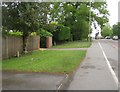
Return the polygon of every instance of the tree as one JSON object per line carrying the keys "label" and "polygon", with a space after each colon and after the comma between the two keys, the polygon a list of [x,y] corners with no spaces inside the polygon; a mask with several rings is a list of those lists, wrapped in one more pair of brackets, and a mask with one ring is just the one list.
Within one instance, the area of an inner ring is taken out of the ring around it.
{"label": "tree", "polygon": [[[23,46],[23,50],[26,51],[26,45],[27,37],[33,32],[37,32],[41,30],[38,30],[42,28],[42,29],[50,31],[54,35],[56,36],[59,28],[58,26],[59,24],[70,28],[71,29],[71,33],[69,34],[72,34],[71,39],[73,38],[73,40],[81,40],[87,38],[88,38],[90,26],[91,26],[90,20],[92,21],[96,20],[101,27],[105,26],[104,25],[108,20],[107,18],[108,12],[106,9],[106,3],[101,2],[92,2],[90,6],[90,2],[19,2],[15,1],[17,2],[4,2],[2,6],[2,16],[3,16],[2,20],[4,29],[9,31],[10,30],[14,30],[19,31],[23,33],[23,40],[24,44]],[[51,24],[51,22],[57,22],[58,24],[58,25]],[[100,13],[96,14],[95,10],[98,10],[99,12]],[[91,20],[90,17],[90,10],[91,12]],[[99,16],[100,15],[102,16]]]}
{"label": "tree", "polygon": [[19,31],[23,33],[23,51],[27,51],[26,46],[27,38],[32,32],[36,32],[39,28],[44,28],[46,23],[47,23],[47,6],[48,6],[50,5],[46,3],[46,6],[45,3],[29,2],[4,2],[2,8],[2,16],[3,16],[2,20],[3,24],[2,22],[4,28],[9,31],[10,30],[14,30]]}
{"label": "tree", "polygon": [[113,35],[118,35],[120,39],[120,22],[119,22],[115,24],[114,24],[112,28],[113,32]]}
{"label": "tree", "polygon": [[101,29],[102,29],[109,20],[108,21],[109,11],[107,9],[107,3],[105,2],[92,2],[91,7],[91,21],[98,21],[96,22],[100,25]]}
{"label": "tree", "polygon": [[[108,12],[106,8],[106,3],[104,2],[92,2],[91,6],[91,10],[90,7],[90,3],[88,2],[59,2],[57,3],[52,3],[51,13],[50,18],[51,16],[51,21],[57,21],[57,22],[66,26],[70,27],[72,31],[71,32],[73,36],[73,40],[78,40],[83,39],[88,37],[90,25],[89,26],[90,18],[89,20],[90,16],[90,10],[91,12],[91,21],[95,21],[95,19],[102,28],[104,25],[108,20],[107,15],[108,17]],[[99,13],[97,15],[95,11],[96,9]],[[84,37],[83,35],[84,33]]]}
{"label": "tree", "polygon": [[106,24],[103,28],[101,32],[101,33],[103,37],[108,36],[112,36],[113,32],[112,27],[111,29],[110,25]]}
{"label": "tree", "polygon": [[[77,40],[77,39],[79,40],[80,39],[82,34],[80,33],[82,33],[82,29],[78,28],[80,27],[80,22],[82,22],[81,19],[85,19],[83,20],[88,21],[89,19],[89,9],[88,7],[86,8],[85,4],[80,2],[64,2],[59,3],[53,3],[53,8],[51,10],[51,18],[52,20],[50,21],[58,21],[58,23],[68,27],[70,27],[72,35],[73,35],[73,40]],[[80,10],[80,6],[81,4],[81,8]],[[87,9],[84,11],[82,10]],[[85,16],[84,17],[84,18],[81,17]],[[88,30],[87,28],[86,30]]]}

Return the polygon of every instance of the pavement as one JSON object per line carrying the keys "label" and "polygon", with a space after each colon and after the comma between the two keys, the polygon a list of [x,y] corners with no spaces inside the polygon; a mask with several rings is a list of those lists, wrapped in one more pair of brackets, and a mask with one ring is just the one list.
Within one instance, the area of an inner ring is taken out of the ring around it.
{"label": "pavement", "polygon": [[48,48],[45,50],[87,50],[89,48]]}
{"label": "pavement", "polygon": [[[3,72],[2,77],[2,84],[3,82],[2,89],[5,90],[57,90],[55,91],[64,90],[118,90],[118,82],[114,73],[107,60],[108,60],[105,56],[104,51],[101,47],[101,45],[99,41],[98,40],[94,40],[91,47],[87,49],[87,53],[86,57],[82,63],[80,65],[76,71],[75,71],[71,74],[55,74],[37,73],[15,73]],[[80,50],[79,48],[75,49],[75,48],[72,50]],[[84,50],[86,49],[81,49]],[[68,50],[67,48],[66,50]]]}
{"label": "pavement", "polygon": [[2,77],[2,89],[5,90],[56,90],[60,84],[63,79],[64,79],[65,75],[59,75],[61,74],[55,75],[55,74],[39,73],[17,73],[3,72]]}
{"label": "pavement", "polygon": [[99,40],[100,43],[106,55],[106,56],[108,59],[110,63],[110,64],[114,71],[117,77],[118,77],[118,66],[120,63],[119,61],[118,63],[119,58],[118,60],[118,40],[107,39],[105,40],[104,38],[103,40]]}
{"label": "pavement", "polygon": [[112,71],[111,68],[108,63],[106,58],[100,45],[101,45],[98,40],[94,40],[92,46],[88,49],[86,57],[83,62],[75,73],[73,79],[72,79],[70,84],[69,85],[65,90],[118,90],[118,80],[117,82],[116,77],[113,73],[113,69]]}

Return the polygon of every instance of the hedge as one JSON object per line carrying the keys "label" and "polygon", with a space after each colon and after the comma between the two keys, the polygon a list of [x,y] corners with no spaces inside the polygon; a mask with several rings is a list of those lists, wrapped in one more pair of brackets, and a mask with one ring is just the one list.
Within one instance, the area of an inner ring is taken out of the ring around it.
{"label": "hedge", "polygon": [[60,25],[60,29],[58,33],[58,40],[60,40],[61,41],[70,39],[71,35],[71,31],[70,28],[62,25],[61,27]]}

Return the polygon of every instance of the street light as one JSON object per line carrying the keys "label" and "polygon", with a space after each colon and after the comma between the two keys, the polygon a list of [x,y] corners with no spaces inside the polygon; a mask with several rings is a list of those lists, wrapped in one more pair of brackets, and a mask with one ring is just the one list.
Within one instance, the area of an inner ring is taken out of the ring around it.
{"label": "street light", "polygon": [[91,0],[89,2],[90,6],[90,10],[89,17],[89,36],[88,34],[89,38],[89,41],[91,41],[90,36],[91,25],[90,27],[91,23]]}

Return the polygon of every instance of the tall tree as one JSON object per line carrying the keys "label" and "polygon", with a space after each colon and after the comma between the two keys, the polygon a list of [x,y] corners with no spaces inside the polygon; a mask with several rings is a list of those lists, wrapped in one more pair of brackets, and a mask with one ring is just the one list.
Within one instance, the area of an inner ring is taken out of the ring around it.
{"label": "tall tree", "polygon": [[[89,33],[90,23],[89,25],[90,19],[90,15],[91,17],[91,21],[95,21],[95,19],[102,28],[104,25],[108,20],[107,15],[108,17],[108,12],[106,8],[106,3],[104,2],[91,2],[91,5],[90,2],[59,2],[57,3],[53,3],[52,6],[51,13],[52,21],[58,21],[58,23],[60,23],[71,28],[73,37],[74,40],[78,40],[80,39],[87,38]],[[97,11],[98,11],[98,13],[94,12]],[[86,27],[83,26],[87,25],[86,26]],[[91,16],[90,14],[91,12]],[[82,36],[83,35],[85,36]]]}
{"label": "tall tree", "polygon": [[109,11],[107,9],[107,3],[105,2],[92,2],[91,7],[91,21],[95,21],[95,19],[100,26],[101,28],[102,29],[109,20],[108,21]]}
{"label": "tall tree", "polygon": [[44,27],[47,22],[47,8],[48,4],[45,5],[45,3],[29,2],[4,2],[2,8],[2,16],[3,16],[2,20],[3,24],[2,22],[4,28],[6,28],[6,30],[14,30],[21,31],[23,34],[23,51],[24,51],[28,50],[26,48],[27,37],[32,33],[30,32],[35,32],[40,28]]}
{"label": "tall tree", "polygon": [[113,35],[118,35],[120,39],[120,22],[119,22],[115,24],[114,24],[112,28],[113,32]]}
{"label": "tall tree", "polygon": [[101,32],[101,33],[103,37],[108,36],[112,36],[113,32],[113,31],[110,25],[108,24],[106,24],[103,28]]}

